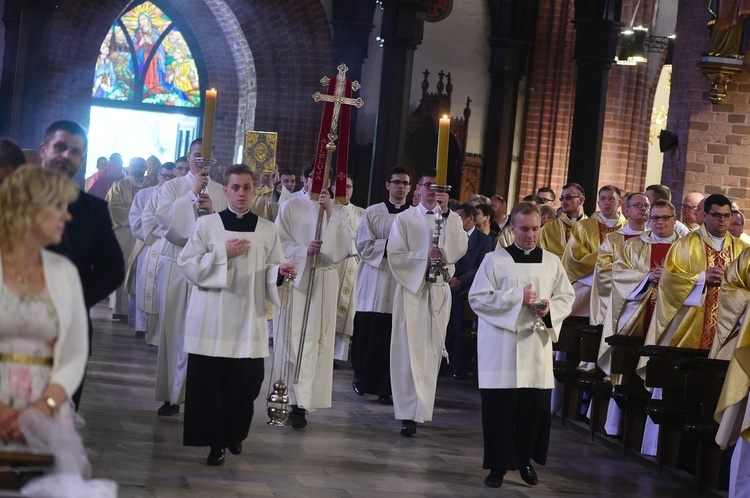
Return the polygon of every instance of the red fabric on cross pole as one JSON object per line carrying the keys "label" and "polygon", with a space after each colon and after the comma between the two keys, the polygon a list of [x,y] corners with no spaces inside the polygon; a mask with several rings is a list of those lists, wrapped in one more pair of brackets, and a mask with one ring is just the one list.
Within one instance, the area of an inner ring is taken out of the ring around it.
{"label": "red fabric on cross pole", "polygon": [[[323,188],[323,184],[327,152],[326,145],[328,142],[327,135],[329,134],[333,115],[334,104],[330,102],[324,102],[324,111],[320,128],[313,172],[313,184],[309,193],[312,200],[317,200],[319,195]],[[334,78],[328,83],[327,95],[333,95],[335,91],[336,78]]]}

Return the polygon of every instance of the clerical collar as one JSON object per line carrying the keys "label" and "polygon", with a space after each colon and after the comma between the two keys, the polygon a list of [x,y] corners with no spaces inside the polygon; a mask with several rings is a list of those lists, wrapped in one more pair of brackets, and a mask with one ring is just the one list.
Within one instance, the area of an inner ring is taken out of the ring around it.
{"label": "clerical collar", "polygon": [[390,199],[385,201],[385,204],[387,209],[390,214],[397,214],[403,211],[406,206],[405,203],[400,204],[396,204],[392,203]]}
{"label": "clerical collar", "polygon": [[619,219],[619,216],[614,216],[616,217],[612,219],[605,217],[600,211],[599,216],[600,218],[606,226],[611,228],[612,227],[616,224]]}
{"label": "clerical collar", "polygon": [[677,236],[677,234],[673,232],[671,236],[666,238],[662,238],[658,236],[652,231],[650,233],[650,238],[654,240],[655,242],[660,243],[667,243],[671,244],[672,243],[676,240]]}
{"label": "clerical collar", "polygon": [[231,207],[232,206],[228,206],[227,209],[231,212],[235,214],[237,219],[242,219],[249,211],[250,213],[250,208],[249,208],[243,213],[239,213],[234,211]]}
{"label": "clerical collar", "polygon": [[706,231],[713,244],[715,250],[719,251],[723,249],[724,241],[725,241],[725,237],[717,237],[713,236],[710,232]]}
{"label": "clerical collar", "polygon": [[566,213],[563,214],[572,222],[576,222],[580,221],[583,217],[583,214],[578,217],[574,218],[571,217]]}
{"label": "clerical collar", "polygon": [[641,234],[644,230],[643,229],[639,230],[633,229],[629,224],[624,226],[621,229],[622,233],[629,235],[637,235]]}
{"label": "clerical collar", "polygon": [[530,250],[524,250],[517,246],[514,241],[514,243],[506,247],[505,249],[513,259],[515,263],[542,263],[543,250],[537,246]]}
{"label": "clerical collar", "polygon": [[219,214],[225,230],[235,232],[254,232],[256,229],[258,221],[258,216],[248,210],[248,212],[240,214],[233,212],[229,208],[220,212]]}
{"label": "clerical collar", "polygon": [[471,237],[471,236],[474,232],[476,230],[476,226],[473,226],[470,230],[466,232],[467,236],[467,237]]}

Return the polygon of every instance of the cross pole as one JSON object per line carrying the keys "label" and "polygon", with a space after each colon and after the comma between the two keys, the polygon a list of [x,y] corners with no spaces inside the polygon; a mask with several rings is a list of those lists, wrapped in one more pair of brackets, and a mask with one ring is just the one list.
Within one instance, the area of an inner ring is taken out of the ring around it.
{"label": "cross pole", "polygon": [[[338,73],[336,77],[336,82],[333,94],[322,94],[316,91],[312,98],[316,102],[325,102],[326,106],[333,104],[330,126],[327,135],[328,142],[325,146],[326,154],[321,191],[329,181],[332,162],[332,156],[337,147],[335,143],[339,136],[338,132],[339,120],[342,105],[350,105],[360,108],[364,103],[361,98],[354,99],[346,97],[347,85],[346,73],[348,68],[344,63],[337,67]],[[303,319],[296,363],[294,382],[298,384],[307,328],[318,255],[317,253],[311,256],[309,278],[303,315]],[[315,240],[321,240],[322,225],[324,210],[323,206],[319,204]],[[326,76],[320,80],[323,87],[329,87],[331,80]],[[352,81],[351,86],[352,91],[358,91],[360,87],[359,81]],[[311,188],[310,196],[312,200],[317,200],[320,192],[313,193]],[[324,110],[324,124],[327,110]],[[321,135],[326,131],[321,128]]]}

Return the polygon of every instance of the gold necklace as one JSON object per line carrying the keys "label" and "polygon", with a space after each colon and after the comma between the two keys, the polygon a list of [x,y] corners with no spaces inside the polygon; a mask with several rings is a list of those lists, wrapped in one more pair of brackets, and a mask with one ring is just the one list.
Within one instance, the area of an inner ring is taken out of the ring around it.
{"label": "gold necklace", "polygon": [[29,271],[24,274],[20,274],[16,269],[16,264],[15,264],[7,258],[4,259],[5,264],[12,278],[20,285],[25,289],[28,289],[31,279],[35,274],[38,270],[39,266],[32,266]]}

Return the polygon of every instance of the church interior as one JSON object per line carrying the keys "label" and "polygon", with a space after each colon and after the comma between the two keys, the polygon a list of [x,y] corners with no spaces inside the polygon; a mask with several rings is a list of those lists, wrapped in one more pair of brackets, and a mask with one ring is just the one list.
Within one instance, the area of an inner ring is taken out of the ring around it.
{"label": "church interior", "polygon": [[[387,173],[397,164],[416,174],[435,165],[438,123],[442,116],[450,117],[448,176],[452,196],[464,203],[472,194],[501,195],[511,206],[543,186],[560,193],[564,184],[575,181],[586,189],[585,213],[594,212],[598,188],[611,183],[625,192],[640,192],[653,183],[670,188],[676,208],[687,193],[725,194],[745,213],[750,209],[750,73],[744,68],[744,46],[713,53],[707,0],[130,0],[0,0],[0,135],[37,150],[47,124],[60,119],[78,121],[89,133],[88,158],[74,179],[81,183],[95,172],[96,158],[119,152],[126,163],[136,155],[174,161],[202,131],[206,91],[215,90],[214,156],[220,164],[240,163],[246,130],[278,132],[277,166],[298,171],[315,156],[322,106],[311,97],[342,63],[361,86],[355,93],[365,104],[352,111],[348,167],[354,183],[353,204],[365,207],[385,200]],[[512,475],[500,491],[482,485],[482,438],[478,392],[474,384],[440,377],[435,421],[413,439],[399,437],[390,408],[351,392],[351,369],[343,364],[334,373],[333,409],[310,415],[310,426],[303,431],[265,426],[265,388],[255,405],[255,419],[243,454],[216,468],[205,467],[203,450],[181,447],[181,417],[157,417],[152,392],[156,352],[133,338],[131,329],[109,318],[109,309],[99,304],[93,311],[95,338],[81,410],[88,426],[80,430],[96,476],[116,480],[122,496],[488,496],[504,493],[510,496],[636,496],[727,496],[726,454],[701,452],[700,441],[687,463],[664,453],[661,458],[639,456],[636,443],[604,436],[595,415],[583,421],[572,406],[567,419],[554,418],[549,464],[539,469],[541,484],[533,489]],[[138,32],[157,40],[147,54],[139,51]],[[574,404],[580,391],[567,393]]]}

